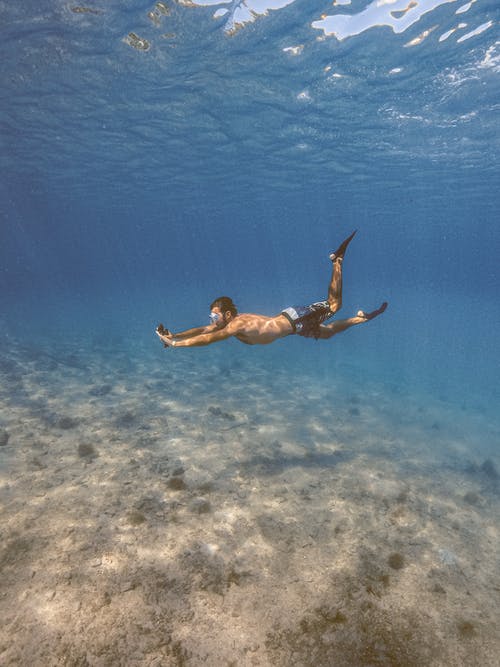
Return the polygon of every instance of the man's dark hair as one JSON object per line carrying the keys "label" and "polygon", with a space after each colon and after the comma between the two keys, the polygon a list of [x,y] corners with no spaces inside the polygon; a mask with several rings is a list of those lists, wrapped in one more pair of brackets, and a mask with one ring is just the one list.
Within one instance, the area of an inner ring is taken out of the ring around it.
{"label": "man's dark hair", "polygon": [[228,311],[234,316],[238,314],[237,308],[230,297],[225,296],[221,296],[214,300],[210,307],[212,309],[216,307],[220,308],[221,312],[224,313]]}

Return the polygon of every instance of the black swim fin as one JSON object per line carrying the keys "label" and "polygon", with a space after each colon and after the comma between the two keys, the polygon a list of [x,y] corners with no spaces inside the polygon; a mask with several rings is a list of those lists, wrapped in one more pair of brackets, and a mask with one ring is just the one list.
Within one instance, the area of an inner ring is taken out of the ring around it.
{"label": "black swim fin", "polygon": [[349,244],[357,232],[355,229],[352,234],[341,243],[337,250],[330,254],[330,259],[333,261],[338,258],[343,258],[346,250]]}

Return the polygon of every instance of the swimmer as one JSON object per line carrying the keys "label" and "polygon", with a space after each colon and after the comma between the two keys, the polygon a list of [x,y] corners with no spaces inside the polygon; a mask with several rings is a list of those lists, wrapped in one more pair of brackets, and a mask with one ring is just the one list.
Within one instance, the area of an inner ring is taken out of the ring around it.
{"label": "swimmer", "polygon": [[306,306],[295,306],[286,308],[277,315],[272,317],[259,314],[239,313],[231,298],[225,296],[217,297],[210,306],[210,324],[173,334],[160,323],[155,331],[166,347],[195,347],[209,345],[233,337],[248,345],[264,345],[272,343],[278,339],[295,334],[303,337],[327,340],[353,326],[368,322],[383,313],[387,307],[387,302],[383,302],[379,308],[370,312],[359,310],[355,316],[325,324],[342,306],[342,267],[345,251],[356,232],[354,232],[329,256],[332,263],[332,275],[328,290],[327,300],[316,302]]}

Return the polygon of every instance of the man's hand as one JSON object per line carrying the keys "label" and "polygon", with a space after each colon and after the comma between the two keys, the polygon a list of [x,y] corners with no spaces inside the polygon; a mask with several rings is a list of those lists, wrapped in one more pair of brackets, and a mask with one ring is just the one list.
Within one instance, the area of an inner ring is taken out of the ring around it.
{"label": "man's hand", "polygon": [[173,347],[174,345],[173,334],[169,330],[164,328],[162,324],[159,324],[155,331],[164,344],[164,347]]}
{"label": "man's hand", "polygon": [[172,334],[168,329],[167,330],[161,322],[157,327],[156,330],[157,333],[164,335],[171,336]]}

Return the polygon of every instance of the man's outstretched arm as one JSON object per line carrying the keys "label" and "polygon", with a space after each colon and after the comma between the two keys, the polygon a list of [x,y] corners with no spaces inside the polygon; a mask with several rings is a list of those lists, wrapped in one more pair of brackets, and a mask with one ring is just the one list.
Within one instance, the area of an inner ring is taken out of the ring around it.
{"label": "man's outstretched arm", "polygon": [[212,332],[216,328],[215,325],[209,325],[205,326],[189,329],[181,332],[171,334],[175,340],[180,340],[197,336],[207,333]]}
{"label": "man's outstretched arm", "polygon": [[[222,329],[217,329],[206,332],[206,329],[210,329],[213,327],[207,327],[201,328],[201,333],[193,335],[189,337],[178,338],[179,334],[174,335],[176,336],[161,334],[157,328],[156,332],[159,337],[164,343],[166,347],[188,347],[205,346],[228,338],[235,334],[228,330],[229,326]],[[190,331],[197,331],[195,328]],[[183,332],[185,335],[187,332]]]}

